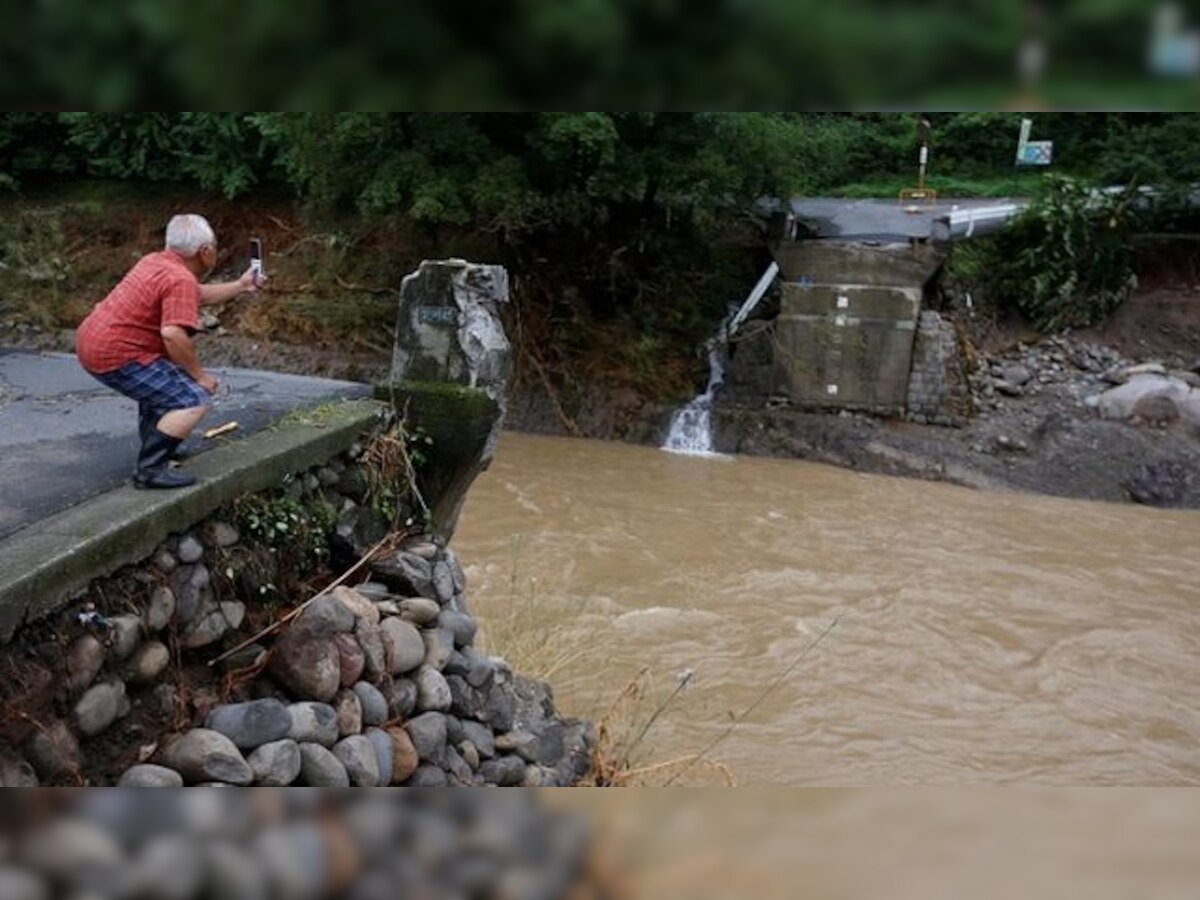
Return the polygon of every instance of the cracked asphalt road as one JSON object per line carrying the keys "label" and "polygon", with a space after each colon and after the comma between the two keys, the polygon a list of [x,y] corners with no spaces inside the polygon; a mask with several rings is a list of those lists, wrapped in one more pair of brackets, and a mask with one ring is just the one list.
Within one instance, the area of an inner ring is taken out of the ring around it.
{"label": "cracked asphalt road", "polygon": [[[138,449],[136,404],[98,383],[82,369],[72,354],[32,352],[0,349],[0,541],[35,522],[126,482],[132,470]],[[236,420],[240,429],[216,441],[240,440],[293,411],[336,399],[371,396],[370,385],[243,369],[213,368],[222,386],[200,431]],[[202,452],[218,443],[199,441],[195,434],[187,446]]]}

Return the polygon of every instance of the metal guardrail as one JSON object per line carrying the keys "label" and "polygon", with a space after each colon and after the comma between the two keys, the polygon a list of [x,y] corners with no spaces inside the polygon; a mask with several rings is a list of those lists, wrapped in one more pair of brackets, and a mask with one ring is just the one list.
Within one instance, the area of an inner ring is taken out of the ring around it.
{"label": "metal guardrail", "polygon": [[970,207],[934,217],[931,230],[931,238],[937,242],[946,242],[962,239],[967,239],[998,230],[1026,209],[1028,204],[1024,202],[1008,202],[985,207]]}

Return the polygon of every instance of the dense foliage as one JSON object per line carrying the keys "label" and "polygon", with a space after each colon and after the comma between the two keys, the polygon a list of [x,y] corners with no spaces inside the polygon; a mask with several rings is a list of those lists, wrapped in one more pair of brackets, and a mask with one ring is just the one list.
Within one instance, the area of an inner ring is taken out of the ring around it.
{"label": "dense foliage", "polygon": [[[833,191],[852,183],[912,176],[917,135],[911,113],[581,113],[448,113],[10,113],[0,114],[0,178],[7,184],[67,173],[142,180],[190,181],[233,197],[265,182],[285,183],[316,203],[349,204],[373,214],[398,212],[429,221],[482,224],[519,231],[595,214],[593,207],[639,203],[700,212],[737,203],[755,191]],[[1055,167],[1076,176],[1110,182],[1200,180],[1200,116],[1168,113],[1045,114],[1036,116],[1034,138],[1055,140]],[[933,115],[933,177],[996,177],[1011,173],[1020,113],[978,112]]]}
{"label": "dense foliage", "polygon": [[1085,327],[1103,322],[1127,296],[1135,282],[1133,259],[1128,239],[1138,213],[1134,205],[1135,189],[1098,195],[1073,179],[1057,176],[1046,179],[1043,190],[1023,216],[980,249],[986,262],[988,283],[996,304],[1020,311],[1034,326],[1046,332],[1068,327]]}
{"label": "dense foliage", "polygon": [[[544,328],[568,341],[577,330],[558,327],[581,315],[626,321],[649,342],[637,359],[654,359],[663,336],[692,346],[761,270],[762,236],[749,213],[762,198],[838,192],[883,197],[913,181],[918,137],[911,113],[524,113],[0,113],[0,188],[32,189],[44,182],[83,177],[188,184],[233,198],[262,188],[291,192],[312,209],[369,221],[413,223],[435,252],[458,252],[462,239],[515,267],[526,302],[541,290]],[[1048,328],[1101,317],[1122,296],[1128,282],[1127,219],[1084,201],[1084,183],[1186,185],[1200,181],[1200,117],[1187,114],[1037,114],[1032,137],[1055,141],[1054,170],[1077,181],[1047,180],[1044,201],[1002,241],[1006,246],[988,266],[995,296]],[[931,181],[951,191],[1036,192],[1041,173],[1013,171],[1013,158],[1021,113],[977,112],[933,114]],[[1190,227],[1187,207],[1159,222]]]}

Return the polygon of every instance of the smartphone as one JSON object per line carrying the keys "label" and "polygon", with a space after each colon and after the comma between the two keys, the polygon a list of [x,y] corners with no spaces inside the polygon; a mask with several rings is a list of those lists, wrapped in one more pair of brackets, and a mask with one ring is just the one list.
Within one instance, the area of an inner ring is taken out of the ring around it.
{"label": "smartphone", "polygon": [[250,243],[250,267],[254,277],[256,284],[260,284],[264,273],[262,259],[262,243],[260,239],[256,238],[251,238]]}

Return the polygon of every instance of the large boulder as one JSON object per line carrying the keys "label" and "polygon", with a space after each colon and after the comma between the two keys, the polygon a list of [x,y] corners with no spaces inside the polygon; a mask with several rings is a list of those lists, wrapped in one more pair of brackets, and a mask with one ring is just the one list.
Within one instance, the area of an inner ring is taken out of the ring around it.
{"label": "large boulder", "polygon": [[[270,667],[272,673],[291,694],[298,699],[315,700],[328,703],[336,695],[341,683],[341,658],[335,639],[319,628],[305,627],[297,623],[278,641],[272,651]],[[352,626],[354,618],[346,611]]]}
{"label": "large boulder", "polygon": [[[1200,429],[1200,390],[1193,388],[1183,380],[1158,374],[1135,374],[1123,384],[1090,398],[1088,402],[1105,419],[1124,421],[1131,419],[1141,411],[1154,410],[1154,419],[1172,421],[1179,417],[1189,428]],[[1175,407],[1176,415],[1163,410],[1167,403]]]}

